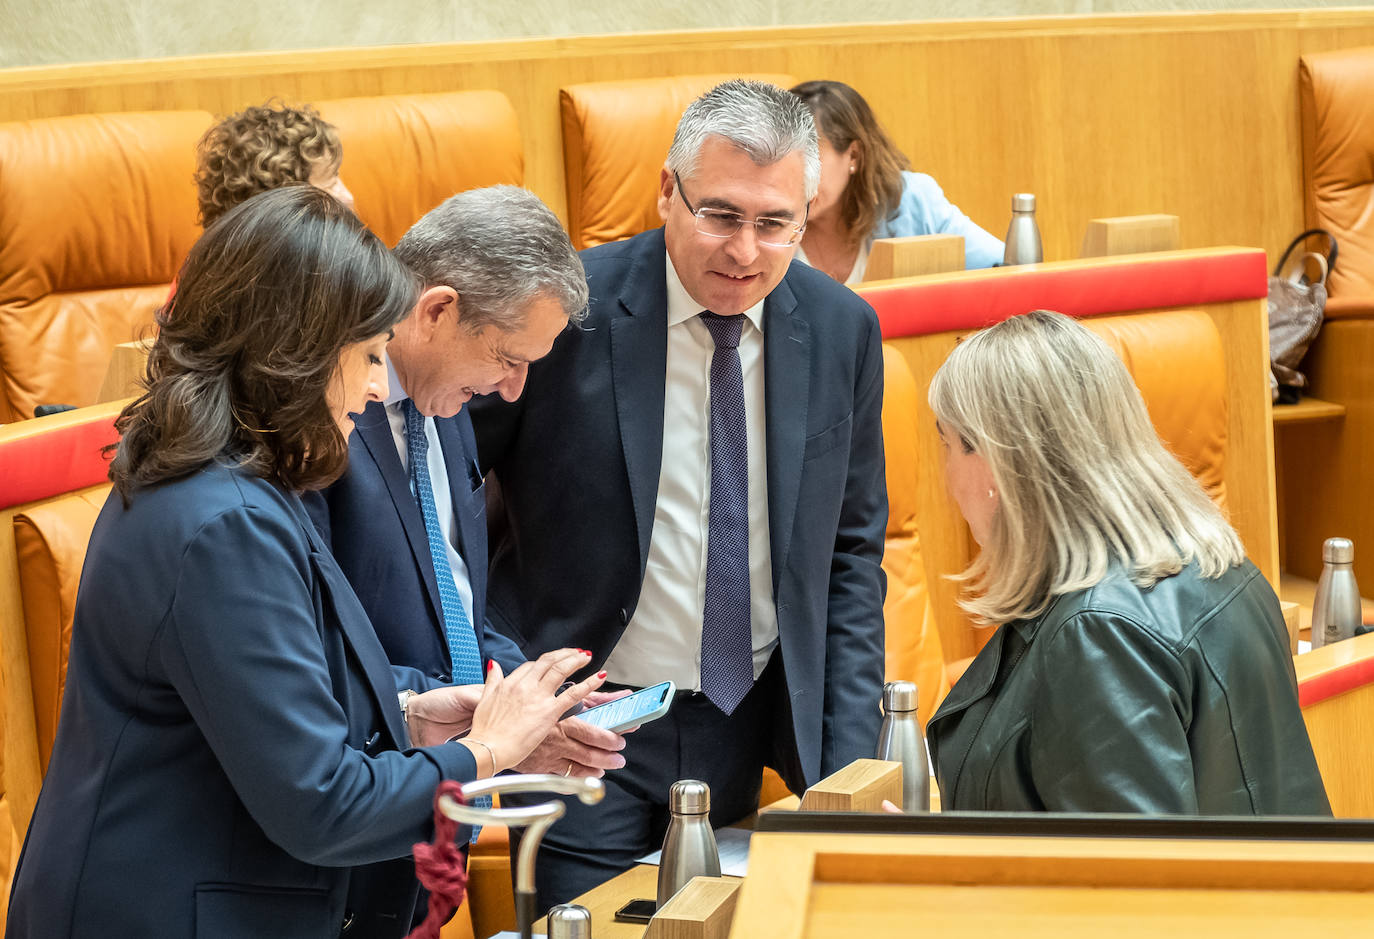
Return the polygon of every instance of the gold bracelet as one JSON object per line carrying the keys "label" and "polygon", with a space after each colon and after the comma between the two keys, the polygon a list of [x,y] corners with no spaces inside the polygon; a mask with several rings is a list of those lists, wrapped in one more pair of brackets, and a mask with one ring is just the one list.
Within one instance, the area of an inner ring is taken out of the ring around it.
{"label": "gold bracelet", "polygon": [[468,744],[476,744],[486,750],[489,755],[492,764],[491,775],[495,776],[498,771],[497,763],[494,750],[491,746],[481,740],[469,737],[466,737],[461,740]]}

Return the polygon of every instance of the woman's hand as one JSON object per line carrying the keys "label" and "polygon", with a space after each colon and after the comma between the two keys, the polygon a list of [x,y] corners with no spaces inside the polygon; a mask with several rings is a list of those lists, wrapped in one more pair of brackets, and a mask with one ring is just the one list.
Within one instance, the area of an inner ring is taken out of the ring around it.
{"label": "woman's hand", "polygon": [[582,650],[564,649],[548,653],[533,661],[525,663],[506,676],[497,662],[490,662],[486,683],[472,712],[469,733],[461,742],[473,752],[481,775],[490,775],[518,765],[555,730],[561,716],[601,685],[605,678],[604,672],[569,686],[560,693],[559,688],[571,674],[588,663],[592,654]]}

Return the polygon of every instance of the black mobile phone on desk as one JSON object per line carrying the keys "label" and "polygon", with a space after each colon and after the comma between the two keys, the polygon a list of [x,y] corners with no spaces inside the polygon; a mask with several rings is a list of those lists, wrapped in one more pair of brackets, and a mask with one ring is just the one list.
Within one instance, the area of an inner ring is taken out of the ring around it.
{"label": "black mobile phone on desk", "polygon": [[580,719],[617,733],[647,723],[664,715],[671,705],[675,690],[673,682],[665,681],[604,704],[582,710],[576,716]]}
{"label": "black mobile phone on desk", "polygon": [[614,913],[614,921],[621,922],[643,924],[648,924],[658,908],[655,899],[632,899]]}

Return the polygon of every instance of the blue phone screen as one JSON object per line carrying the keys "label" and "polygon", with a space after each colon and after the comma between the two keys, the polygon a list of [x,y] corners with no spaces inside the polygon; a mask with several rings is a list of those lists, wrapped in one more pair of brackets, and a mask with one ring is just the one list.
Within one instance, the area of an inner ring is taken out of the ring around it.
{"label": "blue phone screen", "polygon": [[661,683],[608,703],[583,711],[578,717],[598,726],[610,728],[624,726],[631,726],[643,717],[657,711],[672,686],[668,683]]}

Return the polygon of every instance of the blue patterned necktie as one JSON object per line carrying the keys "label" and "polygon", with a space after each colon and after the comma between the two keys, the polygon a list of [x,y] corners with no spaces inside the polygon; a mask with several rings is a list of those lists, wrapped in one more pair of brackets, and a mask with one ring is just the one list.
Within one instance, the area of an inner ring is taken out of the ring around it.
{"label": "blue patterned necktie", "polygon": [[710,366],[710,440],[711,470],[708,544],[701,654],[701,681],[703,693],[725,714],[730,716],[754,684],[750,603],[748,457],[741,363],[738,348],[744,316],[723,316],[704,311],[700,316],[716,343]]}
{"label": "blue patterned necktie", "polygon": [[410,474],[425,526],[431,559],[437,583],[446,640],[450,656],[453,684],[481,683],[484,679],[480,654],[473,626],[456,587],[445,540],[441,529],[427,460],[428,440],[425,430],[425,420],[409,398],[403,403],[406,425]]}
{"label": "blue patterned necktie", "polygon": [[[425,526],[431,559],[437,583],[446,640],[451,663],[453,684],[481,684],[484,678],[479,647],[472,624],[456,587],[446,545],[440,525],[427,459],[429,443],[425,430],[425,419],[408,397],[403,403],[408,449],[409,471]],[[475,807],[491,807],[491,798],[482,797],[472,802]],[[476,842],[481,827],[473,827],[469,841]]]}

